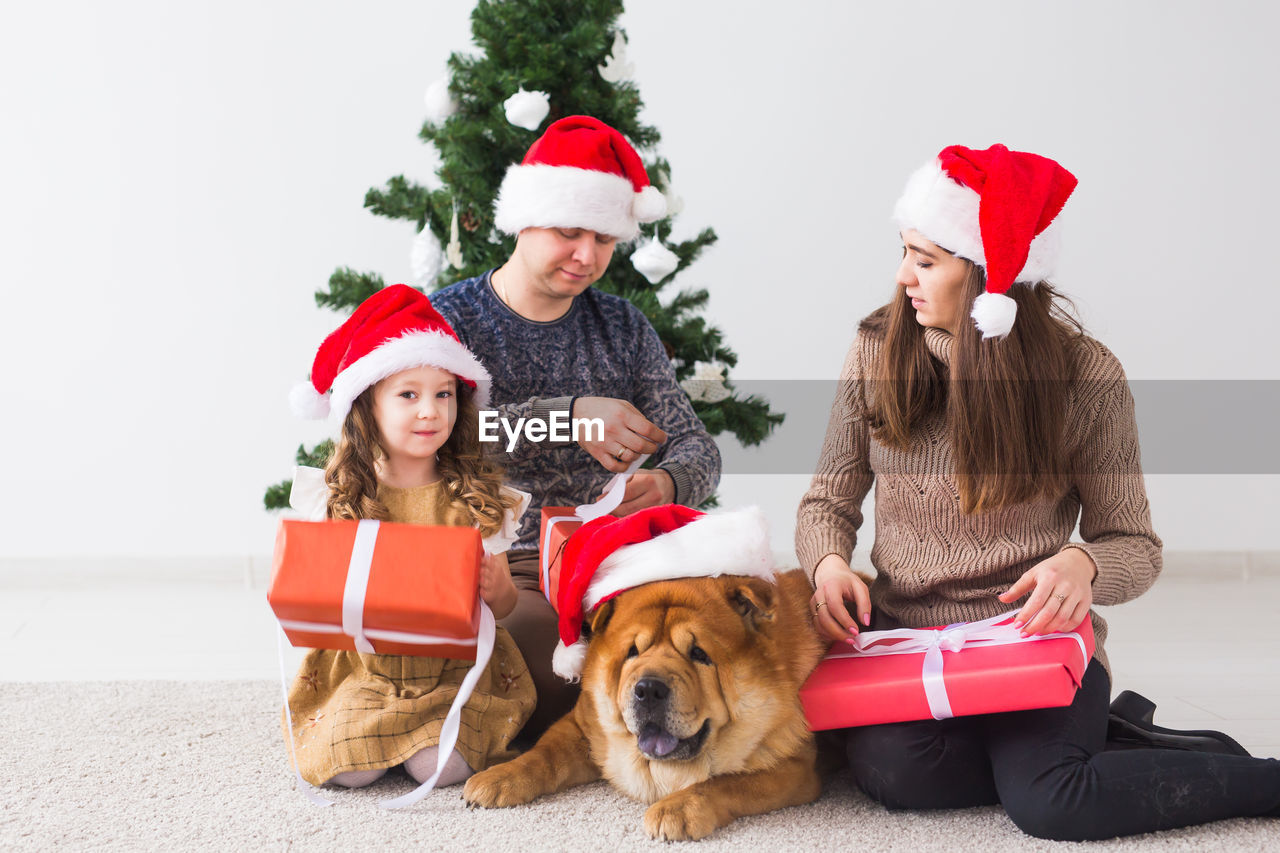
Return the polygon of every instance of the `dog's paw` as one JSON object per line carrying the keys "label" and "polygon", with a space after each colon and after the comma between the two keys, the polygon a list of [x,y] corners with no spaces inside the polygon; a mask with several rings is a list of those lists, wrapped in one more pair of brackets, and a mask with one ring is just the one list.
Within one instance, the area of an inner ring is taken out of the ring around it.
{"label": "dog's paw", "polygon": [[644,820],[645,829],[651,838],[670,841],[679,840],[698,840],[710,834],[718,827],[714,811],[705,795],[684,788],[654,803],[646,812]]}
{"label": "dog's paw", "polygon": [[466,781],[463,791],[463,797],[469,805],[490,808],[508,807],[527,803],[539,796],[540,792],[527,776],[523,774],[509,762],[495,766],[473,775]]}

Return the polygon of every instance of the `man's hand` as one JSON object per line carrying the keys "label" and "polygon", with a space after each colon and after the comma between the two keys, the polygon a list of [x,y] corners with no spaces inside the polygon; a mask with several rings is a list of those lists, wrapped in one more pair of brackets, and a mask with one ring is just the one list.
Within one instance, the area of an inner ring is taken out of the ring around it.
{"label": "man's hand", "polygon": [[869,625],[871,609],[869,590],[864,580],[853,572],[847,561],[835,554],[827,554],[818,564],[815,570],[815,591],[810,603],[814,626],[822,636],[829,640],[840,640],[849,641],[859,633],[859,624],[849,612],[848,603],[854,604],[863,627]]}
{"label": "man's hand", "polygon": [[1092,605],[1092,583],[1098,570],[1091,557],[1082,549],[1071,547],[1031,567],[1005,592],[998,597],[1000,601],[1009,604],[1030,592],[1030,597],[1016,616],[1014,626],[1021,628],[1024,636],[1069,631],[1082,622]]}
{"label": "man's hand", "polygon": [[[665,432],[646,418],[630,402],[606,397],[579,397],[574,402],[571,415],[574,419],[599,419],[604,423],[603,440],[579,439],[578,444],[608,470],[615,473],[624,471],[637,456],[654,452],[667,438]],[[583,436],[594,436],[598,430],[583,430]]]}
{"label": "man's hand", "polygon": [[[622,502],[611,514],[618,517],[624,517],[644,508],[673,503],[675,498],[674,480],[669,473],[661,469],[644,469],[636,471],[626,484]],[[596,498],[597,502],[602,498],[603,494]]]}

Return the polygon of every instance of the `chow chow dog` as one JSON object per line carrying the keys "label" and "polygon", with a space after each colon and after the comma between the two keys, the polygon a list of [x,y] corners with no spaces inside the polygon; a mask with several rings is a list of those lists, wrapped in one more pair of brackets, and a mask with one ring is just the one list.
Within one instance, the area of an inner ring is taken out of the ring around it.
{"label": "chow chow dog", "polygon": [[528,753],[475,775],[465,784],[464,797],[472,806],[504,808],[603,777],[625,794],[650,804],[643,822],[650,837],[669,840],[701,838],[741,816],[814,801],[820,792],[814,740],[803,715],[797,691],[825,651],[811,624],[806,606],[812,591],[802,571],[779,573],[774,584],[762,579],[726,575],[648,583],[623,592],[604,602],[584,619],[583,635],[587,642],[580,697],[574,709],[550,728]]}

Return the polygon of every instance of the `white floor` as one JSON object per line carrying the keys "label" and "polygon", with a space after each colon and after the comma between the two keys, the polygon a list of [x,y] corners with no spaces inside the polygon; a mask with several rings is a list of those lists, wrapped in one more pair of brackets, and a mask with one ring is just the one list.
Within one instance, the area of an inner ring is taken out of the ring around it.
{"label": "white floor", "polygon": [[[277,632],[265,599],[264,570],[247,561],[243,567],[148,564],[140,567],[113,560],[105,565],[14,563],[0,565],[0,681],[58,681],[148,679],[203,680],[279,678]],[[1177,728],[1211,728],[1227,732],[1258,756],[1280,757],[1280,623],[1275,619],[1280,599],[1280,569],[1269,560],[1261,564],[1235,555],[1169,555],[1165,574],[1150,592],[1132,603],[1102,610],[1112,629],[1107,648],[1114,668],[1115,690],[1134,689],[1157,702],[1156,723]],[[298,652],[286,650],[286,666],[292,671]]]}

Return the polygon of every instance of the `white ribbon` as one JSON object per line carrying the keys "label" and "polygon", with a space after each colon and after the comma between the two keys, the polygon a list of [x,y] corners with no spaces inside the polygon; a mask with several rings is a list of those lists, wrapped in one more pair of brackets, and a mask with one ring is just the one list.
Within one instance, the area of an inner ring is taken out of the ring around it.
{"label": "white ribbon", "polygon": [[542,573],[542,587],[547,598],[553,605],[549,571],[552,560],[550,550],[551,532],[557,523],[575,521],[585,523],[612,513],[621,503],[624,496],[626,483],[651,454],[642,454],[632,461],[625,471],[616,474],[606,485],[604,494],[598,502],[576,506],[573,514],[549,518],[547,527],[543,534],[541,569]]}
{"label": "white ribbon", "polygon": [[1084,664],[1088,665],[1088,653],[1084,640],[1078,632],[1063,632],[1022,637],[1019,629],[1011,625],[1017,611],[1011,611],[1002,615],[979,621],[949,625],[942,629],[899,629],[859,633],[853,642],[853,649],[827,654],[829,658],[860,657],[924,653],[922,680],[929,708],[934,719],[940,720],[954,717],[943,676],[944,662],[943,652],[958,652],[965,648],[983,647],[1053,639],[1073,638],[1078,645]]}
{"label": "white ribbon", "polygon": [[432,791],[456,745],[460,727],[460,714],[472,694],[476,684],[486,669],[495,645],[496,626],[495,619],[489,607],[479,599],[480,615],[479,642],[475,662],[463,680],[442,726],[438,747],[438,758],[436,772],[416,789],[402,796],[377,803],[380,807],[386,809],[402,808],[417,803]]}
{"label": "white ribbon", "polygon": [[342,632],[353,638],[357,651],[372,654],[375,650],[365,633],[363,625],[363,617],[366,593],[371,570],[372,560],[380,522],[366,519],[359,521],[347,573],[342,606]]}
{"label": "white ribbon", "polygon": [[288,728],[287,736],[291,761],[298,784],[298,790],[312,803],[319,806],[332,806],[336,802],[323,797],[314,786],[310,785],[301,775],[296,756],[296,750],[294,744],[294,732],[293,719],[289,699],[289,694],[284,651],[285,636],[283,628],[277,628],[278,659]]}

